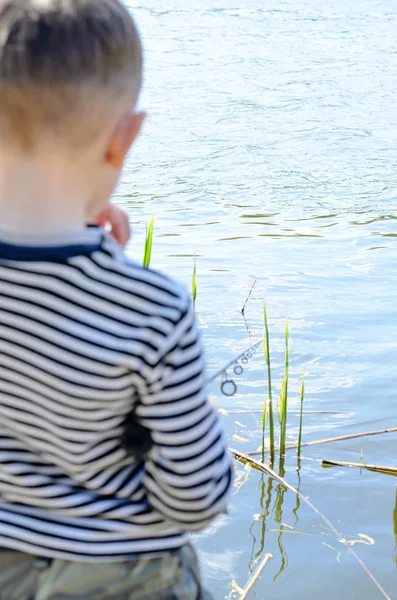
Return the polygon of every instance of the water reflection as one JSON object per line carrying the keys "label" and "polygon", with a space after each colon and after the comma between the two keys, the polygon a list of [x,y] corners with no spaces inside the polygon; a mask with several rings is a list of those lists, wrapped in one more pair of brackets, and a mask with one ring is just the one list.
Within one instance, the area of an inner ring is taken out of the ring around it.
{"label": "water reflection", "polygon": [[[262,510],[262,514],[259,517],[259,521],[256,516],[249,530],[253,540],[250,565],[249,570],[251,571],[253,566],[265,551],[265,544],[267,524],[267,519],[269,515],[272,504],[272,496],[274,483],[273,479],[266,477],[262,474],[260,484],[260,506]],[[257,540],[254,533],[256,522],[260,522],[260,537],[259,546],[256,550]]]}
{"label": "water reflection", "polygon": [[[263,324],[262,302],[250,301],[246,326],[239,311],[254,279],[258,278],[258,295],[265,295],[273,322],[275,352],[282,353],[282,327],[286,314],[291,315],[296,365],[307,364],[308,389],[307,408],[340,410],[341,416],[306,419],[307,438],[335,436],[377,422],[376,428],[388,427],[395,416],[395,402],[397,350],[393,325],[397,317],[395,297],[395,270],[397,251],[395,210],[397,121],[395,84],[397,11],[393,0],[352,0],[348,2],[313,0],[298,5],[292,0],[231,2],[223,9],[221,0],[184,1],[168,0],[160,10],[154,0],[127,0],[143,31],[147,60],[147,75],[142,103],[149,113],[149,121],[120,183],[119,196],[129,208],[136,236],[131,245],[131,255],[140,259],[147,218],[156,214],[153,266],[173,274],[190,286],[193,253],[200,253],[198,309],[209,326],[204,332],[211,372],[221,368],[235,351],[247,348]],[[290,595],[286,572],[294,579],[294,597],[300,600],[316,594],[327,600],[337,597],[368,597],[368,591],[358,576],[350,575],[341,591],[328,561],[338,566],[339,547],[335,540],[305,538],[304,562],[300,537],[275,519],[295,527],[305,514],[294,496],[282,494],[276,483],[263,478],[259,490],[253,476],[234,497],[234,514],[213,540],[219,553],[224,546],[236,556],[234,578],[245,583],[247,567],[269,550],[276,556],[269,567],[272,576],[287,560],[270,529],[284,529],[280,545],[288,551],[289,568],[263,596],[278,600]],[[390,556],[397,565],[397,514],[390,505],[393,483],[380,484],[375,502],[360,500],[375,493],[372,481],[364,474],[359,484],[335,471],[326,473],[314,468],[305,469],[304,486],[334,522],[341,517],[341,508],[334,498],[343,498],[343,526],[347,531],[353,522],[360,532],[373,525],[384,537],[370,558],[390,589],[397,589],[396,570],[390,568]],[[264,391],[263,374],[253,363],[251,379],[239,378],[239,389],[232,398],[222,398],[227,408],[261,409]],[[228,573],[221,577],[216,571],[212,583],[219,599],[231,581]],[[384,440],[372,441],[371,455],[380,462],[384,456]],[[253,425],[248,452],[261,443],[260,425]],[[309,556],[320,567],[308,573]],[[261,514],[252,522],[247,505]],[[355,420],[342,414],[346,409],[357,415]],[[356,456],[361,448],[351,442],[351,450]]]}
{"label": "water reflection", "polygon": [[[278,483],[274,489],[275,483],[273,479],[262,476],[260,484],[260,503],[262,514],[255,516],[249,531],[253,540],[252,545],[250,565],[249,569],[250,573],[257,564],[259,560],[265,552],[269,550],[266,546],[266,535],[269,523],[267,522],[273,513],[273,521],[278,527],[272,531],[278,533],[277,540],[277,545],[279,552],[280,565],[273,579],[274,581],[282,574],[289,563],[288,556],[283,543],[283,539],[284,529],[289,526],[285,526],[283,516],[283,510],[284,498],[287,491],[284,486]],[[298,522],[298,518],[299,498],[293,511],[295,518],[295,527]],[[259,540],[255,533],[259,522],[260,526],[260,533]],[[284,478],[285,472],[282,464],[280,474]],[[277,559],[273,552],[273,559]]]}
{"label": "water reflection", "polygon": [[[298,457],[297,462],[297,480],[298,482],[296,488],[299,492],[300,491],[301,481],[301,467],[302,461],[301,457]],[[299,520],[298,512],[301,505],[301,501],[299,496],[297,494],[296,497],[296,504],[294,510],[293,508],[293,512],[295,516],[295,523],[294,525],[296,526]]]}
{"label": "water reflection", "polygon": [[[264,554],[271,551],[273,555],[273,561],[279,561],[279,565],[273,579],[274,582],[281,576],[289,564],[288,555],[284,543],[284,533],[294,533],[299,521],[299,510],[301,506],[300,498],[296,494],[295,501],[295,505],[292,509],[293,521],[293,526],[287,524],[290,522],[289,515],[285,513],[284,500],[287,493],[291,493],[282,485],[277,483],[272,479],[262,475],[259,486],[260,494],[260,500],[261,514],[255,515],[249,531],[252,538],[252,545],[249,569],[249,573],[252,572]],[[278,553],[275,552],[275,545],[266,544],[266,532],[277,533],[277,545]],[[296,473],[298,482],[296,488],[299,490],[301,483],[301,460],[299,459]],[[280,458],[279,467],[279,473],[281,477],[285,478],[285,460]],[[396,522],[396,554],[397,552],[397,512],[395,516]],[[259,527],[259,536],[257,531]]]}
{"label": "water reflection", "polygon": [[283,545],[283,508],[284,498],[286,491],[285,487],[280,484],[276,487],[275,515],[275,521],[280,527],[277,541],[279,552],[280,552],[281,562],[280,568],[272,580],[274,581],[282,574],[284,570],[288,565],[288,557],[285,549]]}

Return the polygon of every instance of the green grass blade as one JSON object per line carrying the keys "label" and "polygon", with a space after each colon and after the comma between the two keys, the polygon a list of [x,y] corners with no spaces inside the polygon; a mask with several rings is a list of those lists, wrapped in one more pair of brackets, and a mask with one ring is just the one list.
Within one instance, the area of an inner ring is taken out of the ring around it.
{"label": "green grass blade", "polygon": [[279,415],[280,427],[280,441],[279,445],[280,449],[280,458],[285,454],[286,437],[287,409],[287,393],[288,379],[285,373],[282,383],[280,397]]}
{"label": "green grass blade", "polygon": [[[275,454],[275,444],[274,421],[272,394],[271,366],[270,353],[270,340],[267,315],[266,305],[264,302],[264,318],[265,332],[263,337],[264,353],[267,366],[268,392],[269,427],[270,451],[270,464],[274,466]],[[264,461],[264,448],[262,448],[262,458]]]}
{"label": "green grass blade", "polygon": [[287,423],[288,407],[288,387],[289,365],[289,323],[287,318],[286,322],[285,335],[286,348],[285,361],[285,373],[283,378],[280,399],[279,415],[280,427],[280,459],[282,459],[285,453]]}
{"label": "green grass blade", "polygon": [[302,433],[303,417],[303,406],[305,391],[305,380],[304,371],[302,374],[302,380],[300,396],[300,412],[299,429],[298,438],[297,453],[299,459],[301,455],[301,453]]}
{"label": "green grass blade", "polygon": [[149,268],[151,260],[152,246],[153,239],[154,221],[154,216],[153,216],[150,223],[149,227],[147,228],[145,244],[144,249],[144,254],[143,265],[145,268]]}
{"label": "green grass blade", "polygon": [[269,367],[270,362],[269,349],[269,335],[268,324],[267,315],[266,304],[264,304],[264,323],[265,327],[264,342],[264,351],[266,363]]}
{"label": "green grass blade", "polygon": [[[282,384],[280,394],[279,404],[278,411],[278,418],[281,429],[282,426],[284,411],[285,390],[284,389],[284,379],[283,377]],[[281,434],[281,430],[280,428],[280,432]]]}

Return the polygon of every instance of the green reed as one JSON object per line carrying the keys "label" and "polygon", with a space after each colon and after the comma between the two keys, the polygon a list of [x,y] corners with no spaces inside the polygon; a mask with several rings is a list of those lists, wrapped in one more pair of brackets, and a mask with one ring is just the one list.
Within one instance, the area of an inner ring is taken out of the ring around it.
{"label": "green reed", "polygon": [[288,318],[286,322],[285,337],[286,348],[285,357],[285,371],[282,383],[281,389],[279,411],[280,433],[280,439],[279,446],[281,459],[285,453],[288,406],[288,388],[289,366],[289,325]]}
{"label": "green reed", "polygon": [[303,419],[303,406],[305,391],[305,380],[304,371],[302,374],[302,379],[300,397],[300,412],[299,429],[298,436],[297,455],[299,459],[301,455],[301,453],[302,433]]}
{"label": "green reed", "polygon": [[[264,353],[267,366],[268,392],[269,429],[270,449],[270,464],[273,465],[275,457],[275,444],[274,421],[272,394],[271,366],[270,355],[270,340],[268,324],[266,304],[264,302],[264,319],[265,331],[263,336],[264,348]],[[264,409],[262,419],[262,461],[264,460],[265,444],[265,432],[267,408],[267,403],[265,398],[264,405]]]}
{"label": "green reed", "polygon": [[155,220],[153,215],[150,224],[146,228],[146,236],[144,248],[144,252],[143,265],[145,268],[149,268],[151,259],[152,247],[153,240],[154,220]]}
{"label": "green reed", "polygon": [[[272,389],[272,383],[270,349],[270,339],[266,304],[264,303],[264,327],[263,340],[264,352],[267,368],[268,396],[264,400],[261,423],[262,425],[262,461],[264,461],[265,455],[265,436],[268,414],[269,426],[270,458],[270,466],[273,467],[275,460],[275,435],[274,412]],[[288,412],[288,391],[289,369],[289,323],[287,318],[285,332],[285,343],[286,347],[285,356],[285,369],[281,389],[279,411],[280,435],[279,440],[280,460],[282,464],[286,448],[287,418]],[[148,225],[147,223],[144,251],[143,266],[149,269],[151,259],[155,218],[154,215]],[[304,375],[302,377],[300,416],[298,444],[298,457],[300,456],[302,441],[303,409],[303,403],[305,390]],[[191,291],[194,310],[197,298],[197,266],[196,255],[194,255],[194,264],[191,283],[192,287]],[[255,280],[242,311],[244,315],[244,309],[256,283]],[[196,314],[197,319],[205,326],[207,326],[201,316]]]}

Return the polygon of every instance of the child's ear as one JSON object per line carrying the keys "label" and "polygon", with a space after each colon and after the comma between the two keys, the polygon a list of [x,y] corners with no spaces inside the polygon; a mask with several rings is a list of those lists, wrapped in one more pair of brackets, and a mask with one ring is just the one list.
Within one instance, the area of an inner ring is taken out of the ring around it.
{"label": "child's ear", "polygon": [[143,111],[139,113],[129,113],[124,115],[117,124],[113,131],[108,143],[105,154],[105,160],[107,164],[117,169],[121,169],[123,165],[126,155],[139,133],[145,119],[146,115]]}

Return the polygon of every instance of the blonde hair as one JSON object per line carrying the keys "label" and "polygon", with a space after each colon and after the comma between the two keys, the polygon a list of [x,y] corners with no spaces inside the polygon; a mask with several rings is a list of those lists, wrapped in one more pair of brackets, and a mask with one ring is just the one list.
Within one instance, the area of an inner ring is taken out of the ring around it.
{"label": "blonde hair", "polygon": [[0,135],[11,136],[25,148],[34,146],[39,130],[45,128],[48,132],[83,143],[89,142],[98,130],[98,124],[121,100],[129,97],[132,105],[136,100],[141,86],[142,70],[142,50],[139,35],[133,20],[126,8],[117,0],[0,0]]}

